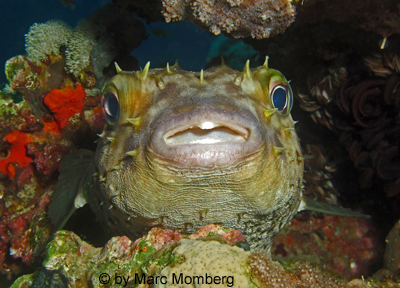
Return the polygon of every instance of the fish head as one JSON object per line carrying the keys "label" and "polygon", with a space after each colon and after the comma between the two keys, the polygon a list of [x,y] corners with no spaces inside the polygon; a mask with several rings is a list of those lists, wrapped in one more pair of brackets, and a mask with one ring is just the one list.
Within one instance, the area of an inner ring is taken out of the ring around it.
{"label": "fish head", "polygon": [[120,72],[104,86],[101,105],[107,123],[99,140],[95,161],[97,179],[95,187],[89,195],[91,207],[104,222],[118,233],[133,237],[140,236],[154,226],[190,233],[207,224],[220,224],[228,228],[241,229],[251,247],[270,247],[273,238],[297,211],[302,188],[303,165],[299,143],[290,113],[293,102],[293,93],[287,80],[279,71],[263,66],[250,70],[248,62],[241,73],[223,65],[196,73],[182,70],[178,66],[149,70],[148,64],[141,72]]}

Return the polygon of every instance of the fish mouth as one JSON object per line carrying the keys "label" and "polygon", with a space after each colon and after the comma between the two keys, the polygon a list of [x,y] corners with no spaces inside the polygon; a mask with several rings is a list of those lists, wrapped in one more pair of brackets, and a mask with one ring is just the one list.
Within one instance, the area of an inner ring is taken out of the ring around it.
{"label": "fish mouth", "polygon": [[242,126],[238,125],[234,125],[234,123],[223,123],[208,121],[197,123],[193,125],[179,127],[172,129],[164,134],[164,140],[166,144],[170,146],[183,145],[203,144],[226,143],[243,142],[247,140],[249,136],[249,130]]}
{"label": "fish mouth", "polygon": [[260,147],[262,140],[262,134],[258,127],[258,123],[254,116],[249,113],[245,113],[229,112],[214,108],[203,108],[174,116],[166,121],[160,121],[161,123],[154,131],[151,141],[151,145],[155,153],[163,158],[185,166],[199,166],[208,167],[228,165],[233,163],[253,153]]}

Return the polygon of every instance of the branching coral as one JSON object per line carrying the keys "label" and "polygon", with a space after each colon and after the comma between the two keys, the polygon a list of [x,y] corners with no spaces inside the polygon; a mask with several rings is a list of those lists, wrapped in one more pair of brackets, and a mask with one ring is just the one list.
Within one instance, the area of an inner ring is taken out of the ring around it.
{"label": "branching coral", "polygon": [[25,45],[26,47],[27,56],[38,64],[42,61],[47,59],[50,54],[59,55],[61,46],[66,46],[68,41],[73,33],[72,29],[65,22],[58,20],[50,20],[46,22],[39,24],[36,23],[31,26],[29,32],[25,35],[26,43]]}
{"label": "branching coral", "polygon": [[258,39],[270,37],[282,32],[294,21],[295,9],[291,2],[286,0],[259,0],[255,1],[245,0],[226,0],[222,1],[210,0],[198,0],[182,1],[162,0],[163,6],[163,14],[167,22],[173,21],[188,20],[193,22],[202,27],[207,27],[213,34],[218,35],[223,31],[230,33],[233,37],[237,38],[250,36]]}
{"label": "branching coral", "polygon": [[90,54],[96,44],[94,28],[86,21],[79,24],[72,36],[69,40],[67,45],[66,56],[66,70],[71,73],[75,76],[79,76],[81,70],[88,66],[90,63]]}

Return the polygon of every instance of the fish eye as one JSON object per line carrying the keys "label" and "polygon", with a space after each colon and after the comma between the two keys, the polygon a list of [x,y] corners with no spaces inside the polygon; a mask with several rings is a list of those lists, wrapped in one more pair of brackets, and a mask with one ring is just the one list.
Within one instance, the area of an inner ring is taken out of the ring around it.
{"label": "fish eye", "polygon": [[101,105],[103,114],[107,122],[107,123],[111,124],[115,123],[118,119],[120,107],[119,106],[119,100],[117,96],[114,92],[110,91],[106,91],[102,96]]}
{"label": "fish eye", "polygon": [[291,88],[290,85],[284,85],[278,84],[280,85],[275,86],[272,91],[271,94],[271,101],[275,109],[276,108],[277,108],[279,113],[283,115],[288,115],[293,105],[293,93]]}

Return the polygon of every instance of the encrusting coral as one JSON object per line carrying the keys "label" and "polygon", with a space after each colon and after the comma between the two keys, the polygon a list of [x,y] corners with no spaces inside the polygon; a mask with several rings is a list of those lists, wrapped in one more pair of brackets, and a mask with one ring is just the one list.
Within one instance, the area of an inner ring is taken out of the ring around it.
{"label": "encrusting coral", "polygon": [[217,36],[223,31],[230,33],[233,37],[238,38],[250,36],[258,39],[272,37],[284,31],[294,21],[295,15],[295,9],[289,0],[259,0],[255,1],[243,0],[225,0],[221,1],[209,0],[198,0],[182,1],[162,0],[163,6],[163,14],[167,22],[184,20],[188,21],[192,21],[201,27],[205,27]]}

